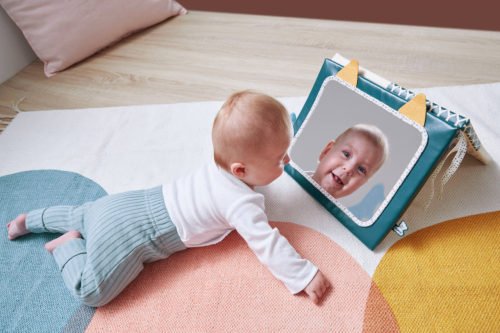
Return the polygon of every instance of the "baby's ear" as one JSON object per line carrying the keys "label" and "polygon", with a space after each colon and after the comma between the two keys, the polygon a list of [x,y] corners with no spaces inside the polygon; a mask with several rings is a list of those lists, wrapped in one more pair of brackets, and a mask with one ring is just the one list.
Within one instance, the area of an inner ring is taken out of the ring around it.
{"label": "baby's ear", "polygon": [[233,163],[230,168],[233,175],[240,179],[243,179],[246,175],[246,168],[245,164],[236,162],[238,163]]}
{"label": "baby's ear", "polygon": [[333,140],[331,141],[330,141],[321,153],[319,157],[319,161],[321,161],[325,155],[329,152],[335,143],[335,141]]}

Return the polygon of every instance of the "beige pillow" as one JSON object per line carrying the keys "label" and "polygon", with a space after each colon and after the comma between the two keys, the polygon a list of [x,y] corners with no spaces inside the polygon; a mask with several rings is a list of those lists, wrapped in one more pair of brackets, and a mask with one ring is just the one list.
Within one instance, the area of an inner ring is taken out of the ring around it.
{"label": "beige pillow", "polygon": [[50,77],[106,47],[116,42],[132,33],[160,22],[172,16],[187,13],[186,9],[174,0],[0,0],[0,4],[22,31],[36,54],[45,64],[44,68],[46,76]]}

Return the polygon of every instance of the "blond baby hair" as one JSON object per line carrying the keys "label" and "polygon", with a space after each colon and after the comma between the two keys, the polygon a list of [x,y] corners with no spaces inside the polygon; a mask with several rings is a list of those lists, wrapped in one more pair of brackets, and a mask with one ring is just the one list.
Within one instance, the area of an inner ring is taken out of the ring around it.
{"label": "blond baby hair", "polygon": [[273,145],[278,141],[291,137],[292,124],[286,108],[277,100],[265,94],[250,90],[245,90],[233,94],[228,98],[216,116],[212,131],[212,137],[215,163],[220,167],[231,173],[230,166],[231,161],[242,162],[250,156],[258,156],[260,151],[267,145]]}
{"label": "blond baby hair", "polygon": [[362,134],[377,147],[382,148],[382,159],[379,167],[383,165],[388,157],[389,151],[389,146],[387,138],[385,134],[376,126],[369,124],[359,124],[351,127],[338,136],[335,142],[340,141],[347,137],[349,133],[360,133]]}

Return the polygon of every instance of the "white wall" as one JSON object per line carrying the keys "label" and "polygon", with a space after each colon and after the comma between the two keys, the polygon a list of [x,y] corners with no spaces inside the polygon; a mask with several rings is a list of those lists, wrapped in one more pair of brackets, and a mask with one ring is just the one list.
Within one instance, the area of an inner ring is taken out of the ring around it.
{"label": "white wall", "polygon": [[29,45],[21,31],[13,21],[9,17],[2,7],[0,7],[0,84],[6,81],[31,63],[38,58],[37,57]]}

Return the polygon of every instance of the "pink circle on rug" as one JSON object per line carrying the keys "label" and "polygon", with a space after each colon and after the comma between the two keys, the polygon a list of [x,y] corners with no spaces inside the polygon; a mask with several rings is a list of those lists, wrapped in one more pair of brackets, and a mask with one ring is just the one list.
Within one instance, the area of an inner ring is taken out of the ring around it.
{"label": "pink circle on rug", "polygon": [[144,331],[181,332],[260,331],[338,331],[361,332],[372,281],[370,277],[348,253],[324,235],[310,228],[290,223],[272,222],[303,257],[313,262],[326,276],[333,285],[318,305],[313,304],[304,292],[294,295],[261,264],[242,238],[234,231],[219,243],[208,247],[194,248],[173,254],[170,258],[146,265],[141,273],[114,301],[103,307],[98,308],[86,332],[127,331],[140,332]]}

